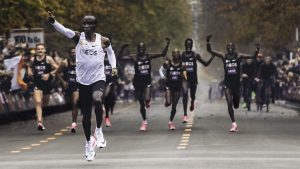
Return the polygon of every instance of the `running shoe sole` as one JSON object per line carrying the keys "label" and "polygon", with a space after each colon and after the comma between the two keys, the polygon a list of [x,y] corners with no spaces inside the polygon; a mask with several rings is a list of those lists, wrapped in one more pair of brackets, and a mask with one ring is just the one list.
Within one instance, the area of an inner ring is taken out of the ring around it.
{"label": "running shoe sole", "polygon": [[96,153],[94,149],[95,149],[96,145],[96,138],[94,136],[90,136],[93,137],[93,146],[92,144],[94,152],[93,158],[89,159],[87,155],[85,155],[85,157],[86,161],[90,162],[94,160],[96,156]]}
{"label": "running shoe sole", "polygon": [[184,124],[188,122],[189,121],[185,120],[181,122],[184,123]]}
{"label": "running shoe sole", "polygon": [[44,127],[39,125],[37,128],[39,131],[44,131],[46,129]]}
{"label": "running shoe sole", "polygon": [[77,129],[73,128],[69,131],[72,133],[76,133],[76,130]]}
{"label": "running shoe sole", "polygon": [[238,132],[238,131],[237,127],[235,130],[230,129],[230,132],[235,133],[233,132]]}
{"label": "running shoe sole", "polygon": [[230,130],[231,134],[232,133],[238,132],[238,130]]}
{"label": "running shoe sole", "polygon": [[96,155],[96,151],[93,158],[94,159],[88,159],[88,158],[85,154],[86,161],[91,162],[95,159]]}
{"label": "running shoe sole", "polygon": [[98,143],[97,145],[97,148],[100,148],[101,149],[106,147],[106,141],[105,138],[103,142],[101,142],[101,143],[98,147]]}

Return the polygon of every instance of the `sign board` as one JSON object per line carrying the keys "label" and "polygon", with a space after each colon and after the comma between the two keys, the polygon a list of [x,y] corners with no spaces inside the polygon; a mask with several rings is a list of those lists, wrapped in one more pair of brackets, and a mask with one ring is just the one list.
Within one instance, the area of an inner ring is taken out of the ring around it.
{"label": "sign board", "polygon": [[27,43],[29,46],[29,48],[35,48],[35,45],[38,43],[44,43],[44,29],[42,28],[33,28],[29,29],[27,28],[24,28],[20,29],[11,29],[10,40],[11,43],[14,44],[23,43]]}

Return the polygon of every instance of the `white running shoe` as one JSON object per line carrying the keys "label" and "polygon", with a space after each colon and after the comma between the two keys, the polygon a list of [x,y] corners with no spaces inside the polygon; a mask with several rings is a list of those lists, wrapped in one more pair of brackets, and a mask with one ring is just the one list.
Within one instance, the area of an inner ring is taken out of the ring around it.
{"label": "white running shoe", "polygon": [[37,130],[38,129],[40,131],[44,131],[45,129],[45,128],[42,122],[38,122]]}
{"label": "white running shoe", "polygon": [[147,124],[148,124],[146,120],[142,122],[140,129],[140,131],[146,131],[147,129]]}
{"label": "white running shoe", "polygon": [[94,135],[96,139],[96,142],[97,148],[105,148],[106,146],[106,141],[105,139],[101,128],[96,128],[95,131]]}
{"label": "white running shoe", "polygon": [[169,130],[176,130],[176,128],[173,122],[171,121],[169,121],[168,126],[169,126]]}
{"label": "white running shoe", "polygon": [[233,122],[230,130],[230,132],[238,132],[238,127],[235,121],[234,124]]}
{"label": "white running shoe", "polygon": [[182,123],[187,123],[188,121],[188,116],[183,116],[182,119]]}
{"label": "white running shoe", "polygon": [[76,133],[76,128],[77,126],[75,122],[74,121],[71,125],[71,127],[70,132],[75,133]]}
{"label": "white running shoe", "polygon": [[96,155],[95,150],[94,150],[96,145],[96,141],[94,137],[92,135],[90,138],[90,141],[86,141],[85,150],[85,156],[86,160],[90,162],[93,161]]}

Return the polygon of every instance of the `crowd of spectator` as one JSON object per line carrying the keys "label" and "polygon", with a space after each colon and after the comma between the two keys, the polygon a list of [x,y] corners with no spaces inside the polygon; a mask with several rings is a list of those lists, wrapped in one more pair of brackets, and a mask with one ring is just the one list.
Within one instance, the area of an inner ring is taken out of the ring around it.
{"label": "crowd of spectator", "polygon": [[[0,49],[0,89],[1,95],[0,100],[3,104],[5,98],[3,96],[4,94],[8,95],[11,93],[17,92],[21,93],[25,100],[30,99],[30,96],[33,90],[32,85],[30,78],[26,77],[26,68],[29,64],[30,59],[35,53],[34,49],[29,49],[27,44],[23,43],[14,45],[7,43],[1,51]],[[277,100],[284,100],[286,99],[295,101],[300,102],[300,48],[293,54],[293,58],[287,55],[280,55],[272,59],[277,69],[278,74],[276,82],[273,89],[273,97]],[[116,90],[117,98],[126,102],[134,100],[134,89],[130,80],[126,78],[127,74],[133,73],[132,68],[128,68],[124,67],[123,69],[124,79],[123,83],[118,85]],[[14,58],[15,57],[23,58],[22,59],[24,62],[21,67],[9,67],[5,64],[7,60]],[[155,79],[152,86],[156,89],[153,90],[153,96],[159,96],[162,91],[161,79]],[[52,56],[56,63],[59,65],[64,58],[59,55],[57,51],[53,50],[48,50],[48,55]],[[18,74],[14,73],[15,68],[22,69],[22,80],[18,79],[17,80],[19,87],[13,87],[12,80]],[[53,92],[59,92],[63,97],[63,93],[60,81],[54,78],[53,82],[54,90]],[[26,86],[22,85],[22,82],[26,83]],[[20,99],[19,97],[14,99]]]}
{"label": "crowd of spectator", "polygon": [[299,88],[300,84],[300,48],[298,48],[297,52],[294,53],[292,57],[284,55],[278,57],[274,62],[275,66],[277,67],[278,75],[278,76],[274,91],[276,100],[277,99],[284,100],[284,99],[288,99],[300,102],[300,92]]}

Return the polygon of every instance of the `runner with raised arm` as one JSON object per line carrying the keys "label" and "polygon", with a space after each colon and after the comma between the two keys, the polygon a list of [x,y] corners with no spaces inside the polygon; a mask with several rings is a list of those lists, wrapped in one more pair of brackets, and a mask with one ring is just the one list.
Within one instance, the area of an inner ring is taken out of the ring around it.
{"label": "runner with raised arm", "polygon": [[147,129],[147,123],[148,125],[146,114],[146,108],[144,107],[150,107],[151,91],[151,60],[157,58],[164,56],[165,57],[167,53],[170,41],[170,39],[166,38],[166,45],[161,54],[150,54],[146,53],[146,48],[145,44],[141,42],[137,46],[137,54],[133,54],[129,55],[132,59],[134,62],[135,73],[133,83],[135,89],[135,93],[140,105],[140,112],[142,116],[142,121],[143,119],[140,129],[140,131],[146,131]]}
{"label": "runner with raised arm", "polygon": [[238,131],[238,127],[236,122],[235,119],[233,107],[236,109],[239,107],[240,97],[240,89],[241,85],[240,78],[240,60],[243,59],[254,59],[256,58],[259,51],[259,46],[257,43],[255,52],[253,56],[237,55],[239,54],[235,52],[235,47],[233,43],[229,43],[227,46],[227,52],[226,54],[222,54],[212,50],[211,44],[210,43],[211,35],[207,35],[207,51],[213,55],[218,57],[218,58],[222,59],[224,67],[224,71],[225,75],[224,77],[225,93],[228,109],[229,114],[232,122],[232,125],[230,129],[230,132],[236,132]]}
{"label": "runner with raised arm", "polygon": [[[104,66],[105,50],[107,53],[108,59],[112,67],[112,74],[113,76],[117,75],[116,62],[116,58],[109,39],[95,32],[97,24],[96,17],[89,15],[84,17],[82,21],[82,27],[84,32],[79,32],[66,28],[54,19],[54,16],[49,12],[49,16],[48,20],[53,26],[56,30],[69,38],[74,40],[76,47],[76,80],[78,85],[79,91],[79,100],[81,109],[83,116],[82,122],[85,135],[86,139],[85,152],[85,157],[87,161],[93,161],[96,154],[94,150],[95,144],[99,148],[106,147],[106,141],[103,134],[101,124],[102,126],[103,117],[102,100],[105,89],[105,79]],[[91,134],[91,114],[93,103],[95,107],[96,121],[97,125],[95,131],[94,138]]]}
{"label": "runner with raised arm", "polygon": [[185,66],[187,74],[187,80],[183,80],[183,103],[184,115],[182,119],[184,124],[185,123],[186,123],[188,119],[187,113],[188,95],[188,91],[190,88],[190,94],[191,100],[190,111],[194,111],[194,103],[196,96],[196,92],[198,83],[197,70],[197,61],[198,61],[203,65],[206,67],[210,64],[214,57],[215,56],[211,56],[211,57],[207,62],[203,60],[199,53],[192,51],[193,45],[193,40],[189,38],[185,40],[185,48],[186,50],[182,53],[181,58],[181,59],[183,66]]}

